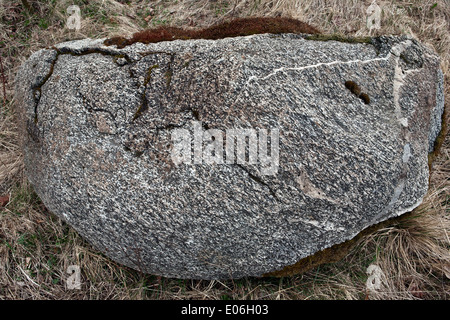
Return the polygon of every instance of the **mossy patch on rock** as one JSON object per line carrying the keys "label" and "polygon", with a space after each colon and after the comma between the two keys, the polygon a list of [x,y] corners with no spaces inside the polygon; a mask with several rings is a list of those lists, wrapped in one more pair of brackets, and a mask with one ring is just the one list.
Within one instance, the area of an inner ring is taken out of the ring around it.
{"label": "mossy patch on rock", "polygon": [[345,84],[346,88],[351,91],[351,92],[362,100],[365,104],[369,104],[370,102],[370,98],[368,94],[363,92],[361,92],[361,89],[357,83],[349,80],[350,81],[346,81]]}
{"label": "mossy patch on rock", "polygon": [[280,17],[256,17],[254,18],[241,18],[219,24],[203,29],[196,30],[173,27],[162,26],[155,29],[144,30],[133,34],[130,40],[119,36],[105,40],[104,44],[108,46],[115,45],[119,48],[124,48],[124,47],[138,42],[146,44],[164,41],[199,39],[204,39],[215,40],[230,37],[246,36],[256,34],[270,33],[274,34],[289,33],[294,33],[319,34],[318,29],[303,22],[295,19]]}
{"label": "mossy patch on rock", "polygon": [[359,96],[361,92],[361,90],[359,86],[356,82],[352,81],[346,81],[345,84],[346,88],[350,90],[351,92],[357,96]]}
{"label": "mossy patch on rock", "polygon": [[370,98],[368,94],[363,92],[363,93],[360,94],[359,97],[365,104],[369,104],[370,102]]}

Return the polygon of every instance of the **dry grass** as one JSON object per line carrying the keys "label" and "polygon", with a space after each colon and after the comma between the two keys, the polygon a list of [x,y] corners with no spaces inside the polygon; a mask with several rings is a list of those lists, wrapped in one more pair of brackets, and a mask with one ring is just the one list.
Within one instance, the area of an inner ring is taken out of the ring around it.
{"label": "dry grass", "polygon": [[[263,16],[272,17],[277,16],[297,18],[316,27],[325,33],[337,33],[350,36],[370,35],[366,27],[366,8],[372,1],[343,0],[281,0],[211,1],[207,0],[163,1],[114,1],[110,0],[82,1],[30,1],[31,13],[21,7],[21,1],[4,1],[0,9],[0,50],[7,80],[7,102],[1,95],[2,109],[0,121],[0,196],[10,196],[10,202],[0,210],[0,299],[448,299],[450,292],[450,214],[450,142],[447,136],[440,155],[434,162],[430,190],[422,206],[400,221],[364,237],[346,257],[338,263],[323,265],[302,275],[292,277],[259,279],[249,278],[225,281],[200,281],[169,279],[143,274],[118,265],[96,251],[72,229],[47,211],[23,177],[23,168],[16,126],[11,112],[13,92],[12,80],[19,65],[35,50],[64,40],[87,37],[100,38],[120,35],[127,36],[146,27],[170,26],[181,27],[206,27],[238,17]],[[450,57],[450,1],[377,1],[383,10],[381,28],[375,34],[411,34],[436,50],[442,58],[442,68],[445,74],[446,106],[450,101],[449,71]],[[80,31],[67,30],[64,26],[68,15],[65,10],[71,4],[79,5],[82,12],[82,26]],[[381,288],[375,291],[366,290],[367,267],[375,263],[383,272]],[[81,269],[81,290],[66,289],[67,269],[70,265],[79,265]]]}
{"label": "dry grass", "polygon": [[0,186],[0,195],[3,195],[7,191],[7,186],[12,184],[21,174],[23,167],[21,151],[17,142],[18,140],[18,133],[17,128],[13,120],[12,112],[7,112],[8,108],[2,112],[0,120],[0,181],[2,182]]}

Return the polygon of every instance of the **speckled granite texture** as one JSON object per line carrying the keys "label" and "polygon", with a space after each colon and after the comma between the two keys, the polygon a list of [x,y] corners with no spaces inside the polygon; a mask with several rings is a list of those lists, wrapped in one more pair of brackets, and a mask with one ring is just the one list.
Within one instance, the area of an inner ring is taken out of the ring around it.
{"label": "speckled granite texture", "polygon": [[[63,43],[34,53],[22,66],[16,77],[16,101],[23,134],[26,172],[37,193],[49,210],[66,221],[97,248],[116,261],[147,273],[179,278],[217,279],[256,276],[281,269],[321,250],[350,239],[366,227],[412,210],[420,204],[428,188],[427,156],[439,131],[443,106],[443,79],[437,55],[413,39],[405,37],[374,37],[369,44],[307,40],[301,34],[270,35],[266,34],[217,40],[194,40],[163,42],[146,45],[138,43],[120,49],[104,46],[101,40],[88,39]],[[194,123],[201,123],[203,130],[242,128],[279,130],[279,167],[275,175],[262,175],[258,164],[174,164],[171,158],[173,130],[183,128],[192,132]],[[345,86],[351,80],[370,98],[370,102],[359,97]]]}

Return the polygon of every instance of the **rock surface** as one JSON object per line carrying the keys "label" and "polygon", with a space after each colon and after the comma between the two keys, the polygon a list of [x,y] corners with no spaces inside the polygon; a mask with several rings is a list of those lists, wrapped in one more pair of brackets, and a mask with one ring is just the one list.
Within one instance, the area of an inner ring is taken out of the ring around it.
{"label": "rock surface", "polygon": [[[444,105],[442,76],[437,55],[413,39],[405,37],[383,37],[370,39],[370,43],[307,40],[305,35],[262,35],[215,40],[181,40],[144,45],[139,42],[121,49],[104,46],[102,40],[82,40],[63,43],[34,53],[22,66],[16,77],[16,99],[23,133],[26,174],[48,209],[66,221],[97,248],[116,261],[144,272],[170,277],[213,279],[258,276],[281,269],[321,250],[350,239],[367,227],[412,210],[419,205],[427,191],[429,171],[427,157],[439,132]],[[270,149],[278,142],[278,165],[272,174],[263,173],[263,163],[208,163],[204,160],[180,163],[173,160],[174,132],[192,133],[215,129],[223,132],[235,128],[278,130],[280,139],[270,138]]]}

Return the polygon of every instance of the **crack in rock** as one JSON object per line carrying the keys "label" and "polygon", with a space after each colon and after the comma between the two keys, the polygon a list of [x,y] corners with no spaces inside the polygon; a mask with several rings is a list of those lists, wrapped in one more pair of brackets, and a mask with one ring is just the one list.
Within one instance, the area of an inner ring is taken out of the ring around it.
{"label": "crack in rock", "polygon": [[34,94],[35,99],[34,114],[34,120],[36,124],[38,121],[38,107],[42,94],[42,88],[50,78],[53,74],[55,66],[58,60],[59,56],[68,54],[74,56],[81,56],[95,53],[113,57],[116,58],[124,58],[129,64],[132,60],[125,54],[99,48],[85,48],[78,50],[65,47],[59,48],[53,46],[49,49],[55,51],[56,55],[50,63],[50,67],[48,73],[44,77],[42,81],[36,85],[32,87]]}

